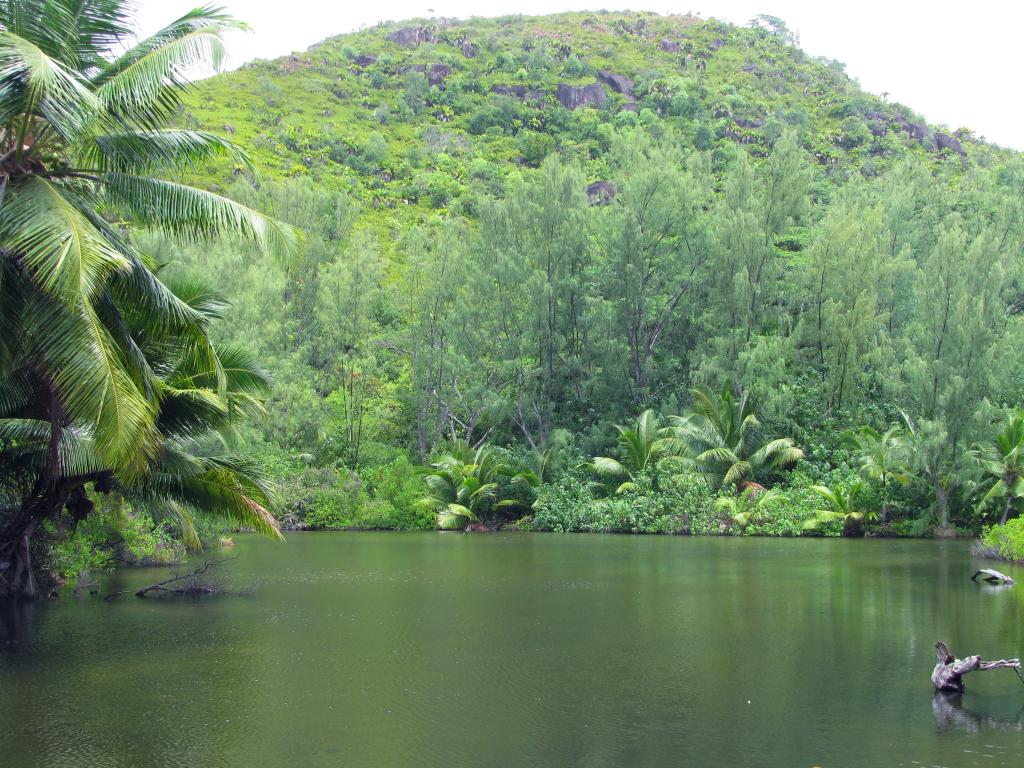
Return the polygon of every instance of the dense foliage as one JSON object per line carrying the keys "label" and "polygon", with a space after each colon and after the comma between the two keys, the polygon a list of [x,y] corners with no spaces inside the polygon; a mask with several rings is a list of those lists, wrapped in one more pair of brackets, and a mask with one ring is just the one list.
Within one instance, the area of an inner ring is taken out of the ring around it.
{"label": "dense foliage", "polygon": [[158,231],[178,244],[192,244],[220,237],[245,241],[259,251],[287,256],[297,251],[298,233],[229,199],[164,178],[216,156],[249,162],[242,150],[210,133],[164,127],[178,112],[187,74],[221,58],[220,32],[237,24],[213,8],[199,8],[146,39],[132,43],[132,3],[116,0],[99,2],[16,0],[0,3],[0,429],[0,598],[38,592],[32,550],[48,539],[35,534],[74,529],[95,511],[94,495],[116,493],[159,518],[170,518],[186,544],[199,543],[192,513],[208,510],[265,533],[280,535],[272,512],[274,490],[259,467],[226,449],[236,420],[259,413],[270,379],[249,353],[235,344],[213,345],[208,329],[224,309],[225,301],[200,279],[166,279],[159,261],[135,243],[133,224]]}
{"label": "dense foliage", "polygon": [[[262,181],[223,161],[205,182],[306,229],[311,239],[303,264],[288,270],[254,262],[243,250],[224,248],[186,253],[188,272],[210,272],[215,260],[235,305],[221,333],[256,349],[278,378],[262,432],[250,436],[254,450],[288,478],[290,523],[322,526],[325,508],[345,508],[332,519],[338,527],[369,524],[361,510],[375,506],[404,517],[373,521],[384,528],[429,525],[429,515],[412,515],[379,480],[382,466],[440,463],[458,442],[507,447],[510,477],[548,459],[533,511],[488,507],[491,523],[574,530],[744,530],[749,533],[858,532],[922,533],[931,525],[972,529],[1001,517],[993,498],[979,506],[983,471],[974,445],[990,441],[1024,389],[1023,337],[1024,166],[1018,157],[971,135],[929,126],[907,108],[861,91],[836,62],[807,58],[781,26],[759,23],[748,29],[688,17],[583,12],[549,17],[407,22],[330,39],[303,54],[251,65],[203,84],[188,104],[187,125],[233,132],[252,145]],[[779,491],[755,508],[730,512],[713,501],[742,489]],[[707,418],[728,403],[739,419],[715,432]],[[423,481],[406,473],[413,496],[427,496]]]}
{"label": "dense foliage", "polygon": [[210,163],[188,171],[195,182],[307,232],[303,257],[282,267],[230,242],[182,247],[158,231],[137,234],[138,247],[171,264],[160,274],[166,281],[205,278],[233,302],[211,336],[252,350],[275,377],[265,419],[241,433],[249,456],[283,483],[282,522],[293,527],[427,528],[476,522],[548,530],[766,534],[923,533],[930,528],[976,530],[1019,509],[1006,463],[984,451],[1023,396],[1024,369],[1024,173],[1022,159],[963,130],[930,127],[907,107],[861,91],[836,62],[807,57],[778,19],[742,28],[698,18],[600,12],[385,25],[324,41],[303,54],[251,65],[199,84],[178,115],[179,124],[219,148],[218,131],[252,147],[251,166],[234,152],[203,152]]}

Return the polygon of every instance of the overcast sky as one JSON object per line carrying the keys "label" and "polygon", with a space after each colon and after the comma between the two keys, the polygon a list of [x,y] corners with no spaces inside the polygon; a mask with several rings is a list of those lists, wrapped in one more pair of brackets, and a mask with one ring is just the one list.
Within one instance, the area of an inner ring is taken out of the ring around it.
{"label": "overcast sky", "polygon": [[[847,72],[873,93],[889,92],[890,97],[922,113],[929,121],[955,127],[966,126],[995,143],[1024,150],[1024,108],[1020,96],[1020,37],[1024,28],[1024,4],[1017,0],[978,0],[968,3],[939,0],[852,0],[840,3],[833,0],[684,0],[674,3],[661,0],[616,0],[611,7],[671,13],[693,12],[743,25],[759,12],[779,16],[800,35],[802,47],[812,55],[822,55],[846,63]],[[304,49],[325,38],[388,20],[422,17],[553,13],[564,10],[596,9],[609,4],[602,0],[477,0],[378,0],[363,3],[346,0],[216,0],[237,17],[249,23],[253,32],[229,39],[233,66],[255,58],[272,58]],[[144,32],[152,31],[201,2],[197,0],[138,0]]]}

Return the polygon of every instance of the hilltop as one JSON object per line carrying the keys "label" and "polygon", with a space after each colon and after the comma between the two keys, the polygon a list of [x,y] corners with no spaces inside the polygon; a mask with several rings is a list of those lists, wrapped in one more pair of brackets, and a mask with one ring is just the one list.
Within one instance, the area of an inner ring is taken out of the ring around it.
{"label": "hilltop", "polygon": [[737,149],[761,159],[785,129],[795,129],[825,178],[880,175],[909,152],[933,162],[966,164],[972,154],[991,152],[965,128],[950,130],[929,125],[908,107],[862,91],[837,62],[806,56],[780,20],[768,18],[752,29],[694,17],[631,13],[582,12],[536,17],[410,20],[330,38],[301,54],[248,64],[240,70],[200,83],[190,105],[190,121],[203,128],[229,133],[252,150],[260,173],[270,177],[308,177],[320,186],[351,191],[372,210],[413,206],[417,215],[432,209],[467,210],[475,193],[500,190],[506,177],[518,167],[535,166],[551,151],[583,164],[590,182],[605,179],[611,129],[638,125],[655,135],[672,134],[686,145],[714,152],[717,168],[726,165]]}

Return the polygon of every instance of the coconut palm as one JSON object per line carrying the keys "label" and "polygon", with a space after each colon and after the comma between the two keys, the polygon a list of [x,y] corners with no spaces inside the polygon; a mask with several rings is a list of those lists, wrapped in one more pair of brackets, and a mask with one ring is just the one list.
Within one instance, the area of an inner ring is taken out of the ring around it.
{"label": "coconut palm", "polygon": [[494,509],[523,506],[520,497],[529,493],[538,482],[533,471],[515,473],[511,466],[501,460],[493,447],[484,444],[475,449],[463,440],[455,441],[451,450],[438,458],[424,475],[426,492],[420,503],[436,513],[438,528],[442,530],[462,530],[472,523],[481,521],[481,516]]}
{"label": "coconut palm", "polygon": [[844,527],[866,520],[876,520],[878,516],[877,512],[860,509],[856,500],[862,489],[862,485],[859,481],[847,490],[839,485],[831,488],[820,485],[811,486],[811,490],[818,494],[826,504],[826,507],[814,510],[814,516],[804,522],[803,529],[809,531],[817,531],[827,523],[840,521],[844,523]]}
{"label": "coconut palm", "polygon": [[777,498],[779,494],[775,489],[765,491],[749,488],[744,490],[738,495],[723,496],[716,499],[714,506],[718,510],[728,516],[735,524],[744,529],[756,519],[763,505]]}
{"label": "coconut palm", "polygon": [[764,440],[754,404],[746,392],[737,398],[728,386],[717,394],[704,386],[690,390],[694,400],[691,412],[684,416],[674,416],[669,418],[674,450],[692,455],[694,465],[714,488],[733,484],[739,489],[758,486],[756,481],[763,473],[787,467],[801,459],[804,455],[791,438]]}
{"label": "coconut palm", "polygon": [[911,478],[905,462],[906,446],[904,439],[904,430],[898,426],[892,426],[884,432],[866,426],[845,436],[844,441],[847,447],[859,454],[859,462],[862,475],[880,490],[884,499],[880,510],[880,519],[884,523],[888,516],[888,505],[884,498],[891,483],[908,484]]}
{"label": "coconut palm", "polygon": [[[97,444],[94,429],[73,423],[62,426],[55,447],[51,422],[0,410],[0,497],[14,512],[5,529],[25,530],[25,523],[40,522],[40,505],[17,505],[18,498],[30,497],[41,480],[54,483],[53,495],[62,505],[48,514],[57,525],[74,527],[94,509],[88,492],[117,493],[144,506],[156,516],[175,520],[187,545],[199,546],[193,522],[195,513],[219,515],[239,526],[281,537],[271,510],[277,500],[272,483],[250,462],[230,451],[237,421],[262,413],[262,400],[269,391],[270,379],[247,351],[230,344],[216,350],[203,334],[182,335],[172,330],[162,333],[150,326],[134,327],[130,313],[122,330],[148,364],[157,372],[148,383],[154,388],[156,449],[143,468],[111,466]],[[10,566],[0,571],[0,592],[32,594],[35,587],[25,536],[0,553]],[[213,319],[223,302],[207,289],[192,281],[181,292],[192,296],[192,308],[205,324]]]}
{"label": "coconut palm", "polygon": [[619,448],[620,459],[609,457],[595,457],[592,461],[592,467],[599,475],[623,481],[616,488],[616,493],[622,493],[635,487],[635,481],[639,475],[650,472],[653,484],[657,485],[657,463],[670,454],[671,441],[662,430],[657,417],[651,409],[641,413],[632,427],[616,426],[619,435],[617,441]]}
{"label": "coconut palm", "polygon": [[[152,228],[185,245],[224,236],[240,238],[271,254],[288,258],[301,244],[298,232],[225,198],[166,179],[211,158],[228,157],[242,169],[250,166],[244,151],[212,133],[167,128],[191,74],[219,66],[223,58],[222,32],[240,25],[214,7],[197,8],[141,42],[133,41],[133,4],[127,0],[0,0],[0,416],[30,422],[8,426],[4,447],[34,446],[44,425],[48,435],[47,461],[24,468],[23,495],[5,492],[0,503],[0,565],[24,571],[29,538],[43,520],[58,517],[70,498],[85,495],[81,480],[126,473],[141,477],[159,458],[167,440],[157,421],[169,386],[148,342],[159,337],[173,346],[186,339],[197,361],[216,375],[218,395],[226,392],[225,374],[206,336],[203,296],[179,296],[162,282],[153,260],[133,245],[130,226]],[[88,446],[89,470],[72,483],[77,447]]]}
{"label": "coconut palm", "polygon": [[978,507],[984,508],[991,502],[1000,501],[1001,512],[1000,525],[1005,525],[1011,514],[1024,512],[1024,411],[1019,410],[1010,415],[1003,427],[991,443],[977,448],[984,477],[978,489],[982,494]]}

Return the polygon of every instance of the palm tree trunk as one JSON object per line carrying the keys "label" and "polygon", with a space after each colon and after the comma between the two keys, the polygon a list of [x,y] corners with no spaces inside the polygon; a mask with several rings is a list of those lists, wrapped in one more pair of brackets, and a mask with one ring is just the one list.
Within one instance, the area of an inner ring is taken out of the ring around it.
{"label": "palm tree trunk", "polygon": [[1006,500],[1004,505],[1004,509],[1000,521],[1000,525],[1006,525],[1013,503],[1013,497],[1011,492],[1007,492]]}

